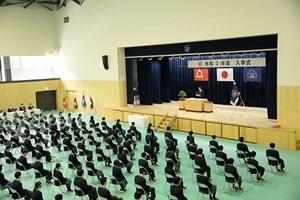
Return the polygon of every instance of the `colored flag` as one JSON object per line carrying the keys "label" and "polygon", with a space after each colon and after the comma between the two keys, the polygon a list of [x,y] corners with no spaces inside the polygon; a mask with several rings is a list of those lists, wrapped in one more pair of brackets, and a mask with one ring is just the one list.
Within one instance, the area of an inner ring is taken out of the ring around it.
{"label": "colored flag", "polygon": [[233,76],[233,69],[231,68],[218,68],[217,71],[217,81],[234,81]]}
{"label": "colored flag", "polygon": [[78,107],[78,105],[76,97],[75,96],[73,101],[74,109],[75,111]]}
{"label": "colored flag", "polygon": [[93,109],[94,107],[94,103],[92,97],[90,95],[90,109]]}
{"label": "colored flag", "polygon": [[63,97],[63,109],[67,109],[67,104],[66,97]]}
{"label": "colored flag", "polygon": [[86,107],[86,103],[85,96],[83,93],[82,98],[82,106],[85,107]]}
{"label": "colored flag", "polygon": [[230,101],[231,105],[235,106],[237,104],[239,100],[239,92],[236,84],[234,81],[232,88],[231,94],[231,98]]}
{"label": "colored flag", "polygon": [[208,76],[208,69],[194,69],[194,81],[208,81],[209,77]]}
{"label": "colored flag", "polygon": [[261,82],[262,80],[261,68],[257,68],[259,67],[255,68],[243,68],[243,81],[246,82]]}

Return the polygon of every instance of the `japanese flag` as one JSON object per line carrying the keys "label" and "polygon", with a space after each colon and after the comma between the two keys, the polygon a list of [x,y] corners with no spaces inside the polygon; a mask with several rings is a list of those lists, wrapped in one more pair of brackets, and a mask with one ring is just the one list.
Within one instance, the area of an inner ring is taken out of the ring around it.
{"label": "japanese flag", "polygon": [[234,81],[233,76],[233,69],[231,68],[220,68],[218,69],[217,70],[217,81]]}

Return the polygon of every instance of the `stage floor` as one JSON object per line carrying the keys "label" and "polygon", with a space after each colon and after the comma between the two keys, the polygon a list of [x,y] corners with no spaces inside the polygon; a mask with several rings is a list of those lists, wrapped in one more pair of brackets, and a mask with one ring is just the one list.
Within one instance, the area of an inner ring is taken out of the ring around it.
{"label": "stage floor", "polygon": [[140,105],[132,107],[126,106],[114,108],[116,110],[149,114],[164,115],[166,112],[169,115],[173,115],[177,114],[177,118],[185,118],[190,119],[201,120],[211,122],[216,122],[243,126],[258,127],[273,127],[277,125],[277,122],[268,120],[267,113],[267,109],[265,108],[250,107],[236,106],[224,105],[214,104],[213,112],[211,113],[197,112],[181,110],[178,109],[178,101],[171,101],[171,103],[156,104],[150,105]]}

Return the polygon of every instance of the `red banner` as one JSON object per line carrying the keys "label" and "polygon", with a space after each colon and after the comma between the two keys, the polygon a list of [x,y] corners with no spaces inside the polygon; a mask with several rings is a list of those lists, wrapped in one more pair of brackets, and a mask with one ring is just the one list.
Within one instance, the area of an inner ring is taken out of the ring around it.
{"label": "red banner", "polygon": [[194,69],[194,81],[207,81],[209,80],[208,73],[209,75],[208,70],[209,69]]}

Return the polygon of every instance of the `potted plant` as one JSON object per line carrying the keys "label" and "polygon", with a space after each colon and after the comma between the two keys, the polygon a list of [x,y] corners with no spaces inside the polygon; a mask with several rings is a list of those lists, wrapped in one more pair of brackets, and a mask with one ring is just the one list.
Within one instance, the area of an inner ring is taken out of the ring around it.
{"label": "potted plant", "polygon": [[186,92],[182,90],[180,90],[178,95],[179,97],[178,105],[180,110],[184,110],[185,108],[185,99],[187,96]]}

